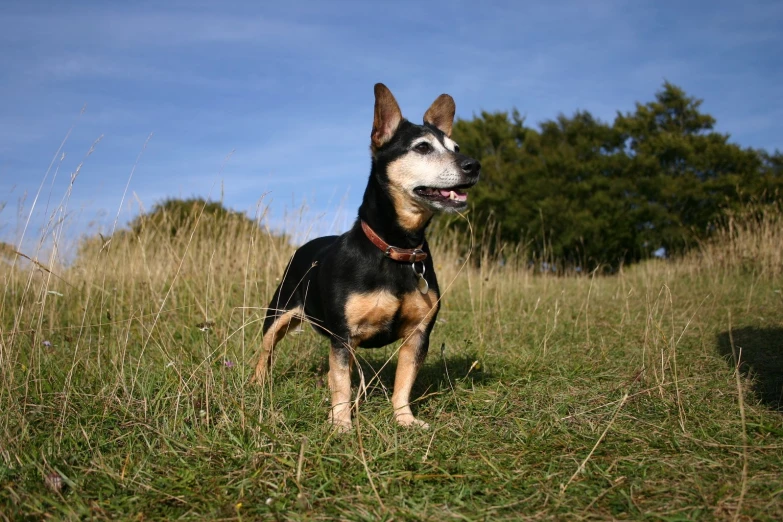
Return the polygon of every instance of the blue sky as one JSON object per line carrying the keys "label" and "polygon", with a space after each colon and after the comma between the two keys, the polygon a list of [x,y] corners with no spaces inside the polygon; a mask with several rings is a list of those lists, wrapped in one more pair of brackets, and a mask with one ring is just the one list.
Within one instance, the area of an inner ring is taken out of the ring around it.
{"label": "blue sky", "polygon": [[[497,2],[198,2],[46,2],[4,1],[0,7],[0,196],[0,240],[18,242],[38,188],[44,183],[23,245],[41,235],[40,228],[66,193],[72,173],[84,162],[74,183],[66,214],[68,236],[109,229],[119,210],[119,225],[126,224],[141,203],[147,208],[166,196],[210,196],[251,215],[262,196],[272,225],[309,230],[309,235],[346,229],[353,220],[369,173],[369,146],[374,82],[383,81],[394,91],[405,116],[416,122],[436,96],[445,91],[456,99],[458,117],[516,107],[533,124],[581,109],[610,122],[618,111],[633,111],[635,101],[650,102],[666,78],[704,101],[703,109],[717,118],[717,129],[744,146],[783,149],[783,5],[780,1],[638,2],[603,1]],[[296,221],[296,210],[307,205],[303,224]],[[141,152],[123,204],[123,192]],[[87,158],[92,142],[103,136]],[[72,127],[61,153],[57,150]]]}

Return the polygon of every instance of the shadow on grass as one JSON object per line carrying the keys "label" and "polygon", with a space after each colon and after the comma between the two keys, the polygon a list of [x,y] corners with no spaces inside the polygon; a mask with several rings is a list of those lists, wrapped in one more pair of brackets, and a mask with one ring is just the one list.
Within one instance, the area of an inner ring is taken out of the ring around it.
{"label": "shadow on grass", "polygon": [[[479,357],[473,354],[453,354],[442,357],[439,349],[431,350],[416,378],[412,392],[412,397],[415,401],[420,396],[447,390],[461,382],[467,377],[475,384],[482,384],[490,381],[494,378],[491,372],[483,371],[479,365],[473,366]],[[366,379],[376,381],[370,387],[368,395],[384,394],[378,387],[378,380],[382,386],[391,392],[393,388],[397,366],[397,355],[387,362],[388,353],[378,351],[362,349],[359,354],[359,364]],[[325,385],[327,381],[328,361],[323,359],[311,365],[311,371],[319,376],[319,380]],[[352,382],[355,387],[358,383],[357,370],[352,371]],[[374,378],[377,371],[378,379]]]}
{"label": "shadow on grass", "polygon": [[[411,393],[414,414],[428,402],[435,395],[454,389],[468,377],[468,381],[478,385],[489,381],[493,379],[492,373],[478,370],[473,365],[478,358],[472,354],[453,354],[442,357],[438,350],[431,350],[418,374]],[[391,361],[379,372],[380,382],[389,392],[393,390],[397,365],[397,358],[393,357]],[[360,362],[366,377],[373,376],[383,365],[385,359],[370,358]],[[371,386],[368,395],[382,395],[381,390],[376,386]]]}
{"label": "shadow on grass", "polygon": [[[743,375],[751,377],[754,381],[753,390],[762,403],[775,410],[783,413],[783,328],[761,328],[747,327],[731,331],[731,338],[728,331],[720,333],[717,340],[719,354],[725,356],[729,365],[734,366],[737,358],[740,362],[740,370]],[[734,349],[732,350],[732,336]]]}
{"label": "shadow on grass", "polygon": [[[476,383],[483,382],[491,378],[491,374],[471,367],[478,357],[471,354],[462,354],[443,357],[435,349],[431,351],[417,375],[413,390],[414,396],[425,392],[429,393],[449,389],[449,379],[452,385],[468,376]],[[397,356],[393,357],[384,367],[385,357],[368,356],[365,352],[365,357],[360,359],[360,365],[366,377],[371,377],[378,371],[381,382],[387,387],[391,389],[394,383],[397,366]]]}

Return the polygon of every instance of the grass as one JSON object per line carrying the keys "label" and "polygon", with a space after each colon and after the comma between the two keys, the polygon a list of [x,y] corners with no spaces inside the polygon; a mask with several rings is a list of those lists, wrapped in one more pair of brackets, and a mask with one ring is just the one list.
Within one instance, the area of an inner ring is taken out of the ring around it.
{"label": "grass", "polygon": [[0,519],[340,519],[357,520],[652,519],[783,519],[783,416],[783,277],[778,266],[736,255],[743,240],[771,259],[780,259],[781,229],[737,225],[686,260],[646,262],[611,277],[538,276],[512,258],[502,266],[486,258],[480,267],[463,266],[460,241],[444,236],[435,242],[436,267],[445,295],[426,363],[414,388],[415,413],[432,426],[428,431],[403,429],[390,422],[395,347],[361,351],[361,368],[370,384],[358,410],[355,431],[338,436],[328,427],[327,343],[308,329],[286,337],[277,350],[270,386],[261,389],[248,385],[260,336],[260,320],[292,247],[247,223],[215,228],[197,214],[193,227],[172,238],[158,228],[85,242],[72,266],[56,266],[56,257],[0,263],[3,279],[0,330]]}

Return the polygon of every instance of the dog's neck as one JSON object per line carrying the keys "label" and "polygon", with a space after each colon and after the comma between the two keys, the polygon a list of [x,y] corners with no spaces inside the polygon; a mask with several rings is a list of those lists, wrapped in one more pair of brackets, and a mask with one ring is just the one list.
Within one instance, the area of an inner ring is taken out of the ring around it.
{"label": "dog's neck", "polygon": [[426,220],[422,226],[415,230],[409,230],[401,226],[399,220],[395,206],[387,190],[381,186],[375,175],[371,175],[358,214],[360,220],[364,220],[384,241],[391,245],[402,248],[415,248],[424,242],[425,231],[430,219]]}

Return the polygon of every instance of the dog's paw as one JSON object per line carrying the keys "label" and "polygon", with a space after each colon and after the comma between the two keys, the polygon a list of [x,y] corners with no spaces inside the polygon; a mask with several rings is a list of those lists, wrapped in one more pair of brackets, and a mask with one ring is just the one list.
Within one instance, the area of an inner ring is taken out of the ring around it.
{"label": "dog's paw", "polygon": [[259,386],[263,386],[263,385],[265,381],[266,374],[267,373],[263,372],[256,371],[250,380],[250,384],[253,385]]}
{"label": "dog's paw", "polygon": [[340,420],[334,421],[330,419],[328,423],[336,432],[341,434],[348,433],[352,430],[352,422],[349,420]]}
{"label": "dog's paw", "polygon": [[343,415],[339,415],[335,416],[333,412],[330,412],[328,420],[328,424],[333,427],[336,432],[341,433],[349,433],[352,429],[352,423],[349,409],[348,416]]}
{"label": "dog's paw", "polygon": [[406,427],[411,427],[426,430],[430,428],[429,424],[416,418],[410,414],[404,414],[396,416],[396,420],[399,425]]}

